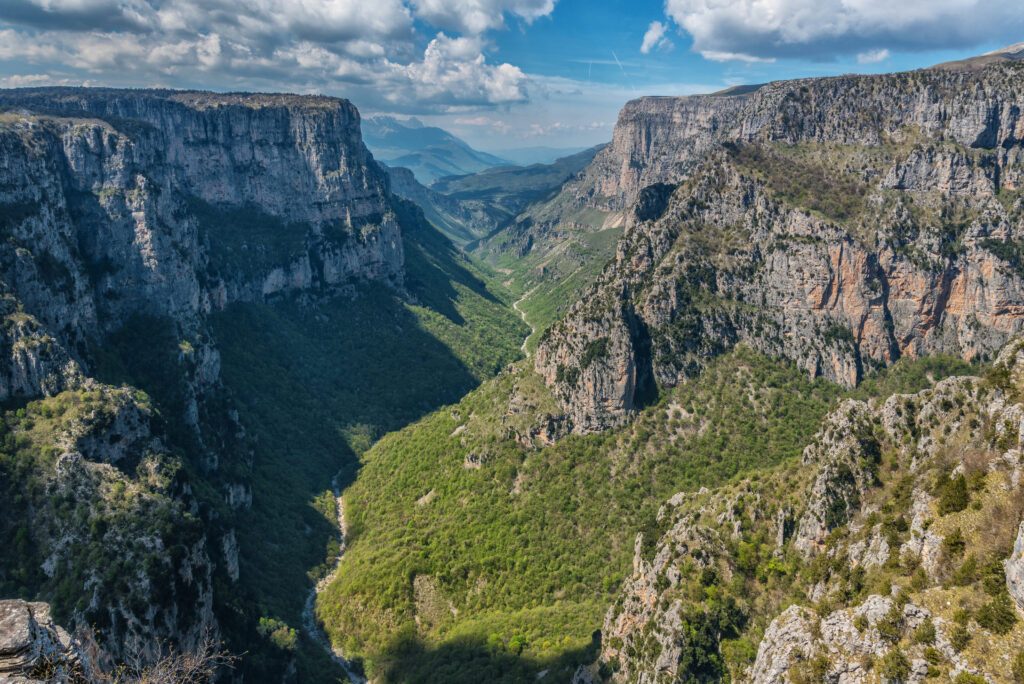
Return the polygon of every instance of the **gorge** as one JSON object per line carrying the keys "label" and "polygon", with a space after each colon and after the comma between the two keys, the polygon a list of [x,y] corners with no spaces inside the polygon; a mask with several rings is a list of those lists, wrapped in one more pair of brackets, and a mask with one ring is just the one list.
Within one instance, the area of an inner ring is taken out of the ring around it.
{"label": "gorge", "polygon": [[1024,681],[1024,498],[1020,493],[1024,421],[1024,51],[903,73],[790,80],[690,97],[642,97],[623,106],[610,143],[542,165],[492,168],[423,185],[411,170],[379,164],[362,140],[360,112],[347,100],[322,96],[63,87],[0,89],[0,275],[4,322],[0,343],[0,547],[0,676],[136,679],[176,654],[233,653],[212,675],[226,681],[513,682],[749,682]]}

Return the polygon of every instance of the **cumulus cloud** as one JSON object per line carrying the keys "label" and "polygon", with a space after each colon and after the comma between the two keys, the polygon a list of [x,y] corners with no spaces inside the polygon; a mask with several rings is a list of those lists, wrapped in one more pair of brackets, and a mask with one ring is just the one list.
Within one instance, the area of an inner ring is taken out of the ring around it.
{"label": "cumulus cloud", "polygon": [[[455,101],[462,105],[504,104],[525,101],[527,97],[525,87],[526,76],[519,68],[507,63],[495,66],[486,64],[479,39],[467,37],[451,38],[441,32],[430,42],[421,61],[410,64],[404,70],[417,101],[424,103]],[[406,96],[397,92],[391,96]]]}
{"label": "cumulus cloud", "polygon": [[671,40],[666,37],[668,27],[665,23],[658,21],[652,21],[644,35],[642,40],[641,53],[648,54],[655,49],[659,49],[666,50],[671,49],[674,45]]}
{"label": "cumulus cloud", "polygon": [[555,0],[412,0],[417,16],[430,23],[439,27],[464,33],[476,34],[503,27],[505,14],[511,14],[529,22],[550,14],[555,7]]}
{"label": "cumulus cloud", "polygon": [[144,0],[5,0],[0,5],[0,19],[43,28],[69,30],[105,29],[110,30],[146,30],[152,27],[156,18],[156,10]]}
{"label": "cumulus cloud", "polygon": [[846,54],[869,53],[883,49],[922,50],[969,47],[993,40],[1010,39],[1024,31],[1024,15],[1018,2],[999,0],[905,0],[895,3],[887,0],[711,0],[665,0],[666,15],[693,37],[693,50],[713,59],[768,59],[793,56],[827,58]]}
{"label": "cumulus cloud", "polygon": [[[78,70],[83,76],[125,85],[171,84],[181,86],[338,93],[372,106],[390,104],[427,111],[504,105],[528,99],[527,76],[515,65],[488,63],[483,32],[503,26],[506,14],[530,21],[553,11],[554,0],[222,0],[0,0],[0,61],[16,62],[33,73],[56,69]],[[429,39],[418,32],[416,19],[454,28],[465,35],[439,33]]]}

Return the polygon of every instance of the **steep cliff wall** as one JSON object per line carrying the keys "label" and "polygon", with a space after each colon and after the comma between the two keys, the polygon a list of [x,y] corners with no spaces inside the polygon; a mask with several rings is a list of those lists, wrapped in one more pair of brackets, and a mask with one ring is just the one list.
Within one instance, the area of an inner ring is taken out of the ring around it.
{"label": "steep cliff wall", "polygon": [[643,188],[658,183],[677,183],[688,177],[704,154],[725,142],[808,142],[874,145],[902,135],[912,126],[928,138],[948,140],[970,148],[1012,148],[1024,134],[1024,124],[1019,107],[1021,62],[1001,61],[980,69],[956,70],[937,68],[894,74],[792,80],[734,89],[717,94],[686,97],[645,97],[627,103],[620,113],[610,146],[602,150],[577,186],[595,198],[596,203],[627,209]]}
{"label": "steep cliff wall", "polygon": [[[239,577],[233,511],[251,505],[252,491],[247,481],[252,451],[220,377],[220,354],[209,331],[206,315],[237,301],[254,302],[291,294],[307,300],[371,280],[401,290],[405,273],[402,236],[386,177],[361,142],[358,111],[348,102],[331,98],[90,89],[0,90],[0,383],[0,400],[25,410],[9,414],[1,456],[5,510],[18,511],[0,526],[6,541],[23,545],[22,551],[0,563],[0,584],[5,592],[49,598],[68,626],[95,626],[108,663],[130,658],[152,663],[168,645],[185,651],[218,634],[213,589],[217,575],[229,586]],[[115,383],[144,376],[165,415],[154,420],[146,398],[96,382],[97,376]]]}
{"label": "steep cliff wall", "polygon": [[822,79],[769,84],[745,95],[639,99],[624,109],[613,145],[595,159],[587,179],[611,205],[629,205],[626,233],[597,284],[541,342],[535,366],[562,401],[578,432],[597,430],[621,422],[659,386],[670,386],[698,370],[707,359],[741,340],[762,351],[794,360],[810,373],[853,386],[874,366],[929,353],[951,353],[970,359],[988,356],[1024,325],[1024,279],[1019,251],[1024,232],[1024,163],[1021,63],[998,64],[967,72],[935,70],[883,76]]}

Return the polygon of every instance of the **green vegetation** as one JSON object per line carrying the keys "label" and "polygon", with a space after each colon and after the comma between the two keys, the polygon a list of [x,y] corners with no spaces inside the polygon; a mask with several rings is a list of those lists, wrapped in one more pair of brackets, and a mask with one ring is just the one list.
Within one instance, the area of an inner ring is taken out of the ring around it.
{"label": "green vegetation", "polygon": [[[167,319],[136,316],[91,351],[97,376],[107,382],[144,388],[153,398],[169,441],[189,457],[183,465],[203,507],[236,529],[240,551],[240,583],[232,584],[218,572],[214,595],[225,599],[217,614],[232,651],[248,653],[237,666],[241,674],[259,679],[282,676],[294,663],[300,681],[336,681],[340,675],[323,652],[300,633],[302,606],[313,580],[325,576],[338,552],[336,517],[328,489],[334,479],[342,487],[355,476],[359,456],[379,437],[457,399],[522,355],[518,347],[529,330],[511,310],[508,294],[493,284],[490,272],[475,265],[425,223],[417,210],[402,202],[396,207],[405,239],[407,296],[380,285],[357,286],[332,296],[282,298],[263,304],[234,304],[210,317],[210,329],[182,333]],[[192,396],[189,382],[210,342],[219,350],[224,391],[208,394],[200,404],[199,419],[204,445],[184,419]],[[230,510],[224,502],[224,486],[251,487],[253,507]],[[211,447],[220,458],[215,470],[205,461]],[[235,409],[245,433],[240,435],[229,413]],[[277,626],[266,634],[260,633],[260,618]],[[239,233],[242,243],[255,237]]]}
{"label": "green vegetation", "polygon": [[988,238],[981,241],[981,246],[989,251],[1008,265],[1013,273],[1019,276],[1024,275],[1024,243],[1013,240],[999,240]]}
{"label": "green vegetation", "polygon": [[879,668],[879,673],[884,681],[893,682],[902,682],[906,680],[910,673],[911,669],[910,662],[904,653],[898,649],[892,649],[883,656]]}
{"label": "green vegetation", "polygon": [[872,397],[886,397],[895,394],[903,394],[915,392],[932,384],[942,378],[961,375],[973,375],[979,373],[979,368],[957,357],[946,355],[935,355],[916,359],[903,358],[884,370],[867,376],[852,394],[853,398],[864,399]]}
{"label": "green vegetation", "polygon": [[51,602],[58,620],[65,621],[75,612],[100,629],[111,625],[110,607],[154,604],[161,608],[198,599],[195,586],[177,573],[175,562],[186,557],[205,534],[201,523],[172,492],[182,482],[181,460],[148,444],[139,445],[131,456],[112,468],[81,457],[65,457],[58,438],[74,433],[113,443],[114,434],[106,431],[123,405],[137,405],[140,411],[150,410],[145,395],[125,389],[98,387],[66,392],[5,412],[0,422],[0,500],[5,505],[0,524],[0,595],[37,597]]}
{"label": "green vegetation", "polygon": [[301,624],[301,608],[312,579],[325,575],[338,551],[333,503],[326,491],[333,479],[342,487],[354,478],[359,455],[384,433],[396,429],[461,396],[519,356],[519,344],[528,331],[509,308],[506,295],[486,283],[486,274],[464,258],[448,241],[412,217],[405,218],[407,286],[415,305],[383,286],[359,287],[354,296],[344,295],[304,302],[285,300],[267,304],[236,304],[212,317],[212,333],[221,352],[223,378],[254,447],[252,471],[253,507],[241,513],[238,528],[242,583],[253,598],[249,609],[294,628]]}
{"label": "green vegetation", "polygon": [[827,164],[811,155],[799,153],[806,151],[799,147],[744,145],[729,145],[730,153],[739,165],[754,170],[764,178],[770,187],[782,200],[795,206],[809,210],[830,219],[841,222],[856,218],[863,210],[868,186],[853,173],[836,173],[837,163],[833,160]]}
{"label": "green vegetation", "polygon": [[295,629],[290,627],[280,620],[274,618],[260,617],[257,630],[260,635],[268,639],[278,648],[284,650],[291,651],[295,651],[298,641],[298,635]]}
{"label": "green vegetation", "polygon": [[[506,372],[457,403],[381,440],[364,457],[358,481],[344,493],[352,540],[339,577],[318,601],[318,613],[344,652],[363,657],[368,670],[395,681],[411,681],[449,657],[463,658],[452,681],[472,681],[494,675],[495,662],[483,654],[520,652],[520,663],[531,670],[568,668],[590,653],[592,635],[630,566],[636,530],[642,530],[646,549],[662,534],[654,515],[662,502],[676,492],[720,484],[797,459],[827,410],[844,394],[839,388],[821,381],[811,382],[794,367],[740,348],[710,364],[702,375],[667,393],[626,428],[597,435],[570,436],[539,450],[527,448],[532,427],[555,407],[538,377],[527,371]],[[913,379],[926,382],[927,373],[904,366],[893,379],[876,378],[876,387],[911,389]],[[710,603],[692,623],[702,626],[719,607]],[[761,550],[751,556],[751,573],[762,572]],[[709,672],[724,667],[708,660]],[[721,625],[741,619],[732,613]],[[487,681],[519,681],[512,676]]]}
{"label": "green vegetation", "polygon": [[304,251],[309,229],[308,225],[287,223],[252,206],[240,207],[217,206],[194,197],[189,203],[189,212],[197,218],[201,236],[209,247],[211,266],[215,271],[220,271],[236,277],[265,273],[274,267],[284,265]]}
{"label": "green vegetation", "polygon": [[1016,610],[1009,595],[1004,592],[979,608],[976,618],[979,625],[993,633],[1003,635],[1009,633],[1017,621]]}
{"label": "green vegetation", "polygon": [[518,308],[537,332],[528,342],[528,349],[534,349],[539,336],[566,313],[582,292],[596,279],[613,255],[623,229],[617,227],[600,228],[605,215],[590,210],[581,220],[592,225],[593,230],[573,230],[550,249],[545,243],[535,244],[527,254],[521,256],[517,250],[523,236],[515,236],[513,227],[493,237],[476,249],[475,254],[487,257],[489,264],[506,278],[509,289],[519,298]]}
{"label": "green vegetation", "polygon": [[969,502],[969,494],[965,477],[961,474],[951,477],[947,473],[940,477],[936,487],[939,497],[938,510],[941,515],[947,515],[965,510]]}

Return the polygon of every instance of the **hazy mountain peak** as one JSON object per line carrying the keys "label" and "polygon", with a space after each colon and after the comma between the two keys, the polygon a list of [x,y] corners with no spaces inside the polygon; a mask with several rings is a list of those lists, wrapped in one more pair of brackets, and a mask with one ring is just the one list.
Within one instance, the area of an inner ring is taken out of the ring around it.
{"label": "hazy mountain peak", "polygon": [[477,150],[461,139],[444,129],[426,125],[418,118],[402,119],[392,116],[383,115],[366,118],[363,123],[364,140],[376,158],[393,167],[404,167],[411,170],[419,182],[428,185],[440,178],[447,176],[471,174],[488,168],[509,164],[505,159]]}

